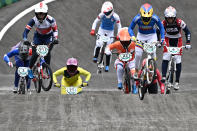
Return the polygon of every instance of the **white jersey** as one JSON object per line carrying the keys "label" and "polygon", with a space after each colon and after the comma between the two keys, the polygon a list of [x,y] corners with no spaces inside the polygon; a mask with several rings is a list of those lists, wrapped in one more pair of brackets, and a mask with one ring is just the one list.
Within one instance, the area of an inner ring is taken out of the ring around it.
{"label": "white jersey", "polygon": [[32,28],[34,25],[36,29],[36,31],[37,33],[43,35],[47,35],[53,33],[53,36],[57,38],[58,37],[58,33],[57,26],[55,19],[49,15],[47,15],[45,19],[44,19],[42,23],[40,23],[36,16],[32,18],[26,26],[25,30],[26,30],[23,35],[23,38],[27,38],[28,31],[29,32]]}

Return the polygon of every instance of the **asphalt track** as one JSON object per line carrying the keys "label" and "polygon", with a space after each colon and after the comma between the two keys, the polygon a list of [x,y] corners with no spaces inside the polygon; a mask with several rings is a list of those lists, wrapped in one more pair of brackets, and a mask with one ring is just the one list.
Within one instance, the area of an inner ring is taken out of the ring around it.
{"label": "asphalt track", "polygon": [[[197,4],[196,0],[153,0],[150,2],[154,8],[154,12],[159,15],[163,20],[163,12],[166,7],[171,5],[177,8],[178,16],[186,22],[192,34],[192,51],[184,51],[183,62],[183,69],[181,79],[181,85],[180,90],[170,95],[160,95],[162,94],[151,95],[147,94],[144,100],[140,102],[138,95],[128,94],[124,94],[116,88],[116,75],[113,66],[113,60],[111,65],[110,72],[99,76],[96,73],[96,67],[91,61],[93,53],[93,49],[95,44],[95,39],[89,35],[92,23],[96,17],[104,0],[59,0],[49,4],[49,14],[57,20],[59,30],[60,44],[55,47],[52,53],[52,62],[51,64],[53,71],[65,66],[66,59],[72,56],[78,58],[81,67],[89,70],[92,74],[92,78],[89,84],[90,86],[84,89],[84,92],[78,95],[60,95],[60,89],[54,88],[48,92],[42,92],[38,95],[32,90],[32,94],[20,95],[12,93],[14,74],[14,69],[8,68],[2,59],[4,54],[9,51],[12,46],[22,39],[22,34],[25,26],[29,20],[34,16],[33,11],[24,17],[11,27],[5,35],[0,43],[0,97],[0,130],[3,131],[64,131],[128,131],[132,130],[137,131],[156,131],[160,130],[165,131],[169,130],[174,131],[195,131],[197,128],[197,78],[197,73],[196,69],[197,61],[196,54],[197,56],[196,45],[197,27],[196,23],[197,19]],[[141,0],[113,0],[115,10],[120,16],[123,26],[129,26],[132,19],[136,14],[143,3],[147,1]],[[40,0],[29,1],[31,0],[22,0],[14,4],[0,9],[0,27],[1,29],[16,15],[28,7]],[[158,65],[160,68],[161,58],[161,49],[157,53],[159,58]],[[29,35],[30,40],[32,40],[33,29]]]}

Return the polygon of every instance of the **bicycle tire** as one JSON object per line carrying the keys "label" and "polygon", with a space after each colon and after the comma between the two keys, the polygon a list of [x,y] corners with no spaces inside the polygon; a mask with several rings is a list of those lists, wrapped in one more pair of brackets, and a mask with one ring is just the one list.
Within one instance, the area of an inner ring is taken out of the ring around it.
{"label": "bicycle tire", "polygon": [[100,51],[101,49],[99,62],[98,64],[101,64],[103,61],[105,48],[106,47],[106,43],[103,43],[105,44],[101,47]]}
{"label": "bicycle tire", "polygon": [[[169,63],[171,64],[170,67],[170,71],[168,71],[167,77],[166,81],[167,79],[166,89],[167,87],[166,92],[166,94],[170,94],[171,92],[171,86],[170,88],[168,87],[169,83],[172,83],[173,85],[174,72],[175,74],[174,66],[174,62],[173,61]],[[169,88],[169,89],[168,90],[168,88]]]}
{"label": "bicycle tire", "polygon": [[143,67],[142,69],[142,73],[140,75],[140,79],[139,83],[138,90],[139,99],[142,100],[143,100],[146,92],[145,81],[144,82],[145,72]]}
{"label": "bicycle tire", "polygon": [[49,85],[47,86],[44,85],[43,78],[42,79],[41,86],[42,84],[42,89],[45,91],[49,91],[50,90],[52,86],[52,81],[53,83],[52,79],[53,81],[52,74],[53,73],[49,65],[45,63],[43,63],[42,67],[43,65],[43,73],[45,71],[49,71],[47,72],[46,72],[50,79]]}
{"label": "bicycle tire", "polygon": [[20,80],[20,84],[19,88],[20,86],[19,90],[19,94],[25,94],[25,81],[23,81],[21,82]]}
{"label": "bicycle tire", "polygon": [[131,80],[130,74],[130,70],[126,65],[125,70],[124,83],[124,92],[125,94],[129,94],[131,91],[131,87],[130,78]]}
{"label": "bicycle tire", "polygon": [[[149,59],[148,62],[148,67],[152,66],[153,68],[154,69],[150,71],[153,71],[153,76],[152,81],[151,79],[149,83],[152,84],[153,84],[153,83],[156,78],[156,70],[157,66],[156,68],[156,63],[154,59]],[[147,79],[148,82],[149,76],[150,75],[146,75]]]}
{"label": "bicycle tire", "polygon": [[[40,82],[41,81],[40,77],[40,73],[39,75],[38,71],[36,67],[38,66],[34,66],[33,69],[33,73],[35,77],[33,81],[36,92],[39,93],[41,92],[41,86],[42,86]],[[36,65],[37,65],[37,64],[36,63]]]}

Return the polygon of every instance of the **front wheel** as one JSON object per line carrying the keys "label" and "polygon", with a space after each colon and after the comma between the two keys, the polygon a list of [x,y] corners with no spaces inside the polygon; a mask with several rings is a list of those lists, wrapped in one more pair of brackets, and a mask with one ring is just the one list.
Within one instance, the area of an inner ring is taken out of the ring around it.
{"label": "front wheel", "polygon": [[148,84],[152,84],[156,77],[156,63],[154,59],[149,59],[148,62],[147,73],[146,71],[147,82]]}
{"label": "front wheel", "polygon": [[20,85],[19,92],[17,93],[21,94],[25,94],[25,89],[26,85],[25,84],[25,80],[22,80],[20,83]]}
{"label": "front wheel", "polygon": [[141,73],[139,78],[140,80],[139,79],[138,93],[140,100],[143,100],[146,92],[145,81],[144,77],[145,79],[145,70],[143,67],[142,72],[143,73]]}
{"label": "front wheel", "polygon": [[33,80],[34,86],[37,93],[40,93],[41,92],[42,80],[40,77],[41,77],[39,73],[38,72],[37,68],[36,67],[38,66],[34,66],[33,69],[33,73],[35,77]]}
{"label": "front wheel", "polygon": [[125,67],[125,71],[124,80],[124,92],[125,94],[129,94],[131,91],[131,85],[130,80],[131,78],[130,73],[130,69],[127,67]]}
{"label": "front wheel", "polygon": [[42,72],[43,70],[42,81],[42,89],[45,91],[49,91],[51,89],[52,83],[52,71],[49,65],[45,63],[43,63],[42,67],[43,65]]}

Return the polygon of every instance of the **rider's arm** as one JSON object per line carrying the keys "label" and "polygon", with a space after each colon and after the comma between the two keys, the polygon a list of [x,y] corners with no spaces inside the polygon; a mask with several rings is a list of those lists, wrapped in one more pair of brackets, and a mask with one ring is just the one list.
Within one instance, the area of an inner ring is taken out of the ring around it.
{"label": "rider's arm", "polygon": [[111,50],[116,49],[118,49],[119,41],[117,41],[113,43],[108,45],[105,49],[105,54],[107,55],[111,55]]}
{"label": "rider's arm", "polygon": [[114,13],[114,17],[116,21],[117,29],[118,29],[117,34],[117,36],[119,32],[122,26],[121,27],[120,16],[119,18],[118,14]]}
{"label": "rider's arm", "polygon": [[57,26],[56,21],[53,17],[52,19],[52,27],[53,33],[53,37],[57,39],[58,37],[58,30]]}
{"label": "rider's arm", "polygon": [[156,23],[159,28],[161,36],[161,40],[164,40],[165,38],[165,32],[164,27],[161,21],[158,16],[154,15],[154,17],[156,21]]}
{"label": "rider's arm", "polygon": [[92,30],[95,30],[98,22],[100,21],[103,16],[103,14],[101,12],[94,21],[92,25]]}
{"label": "rider's arm", "polygon": [[18,48],[16,49],[15,49],[11,51],[4,55],[4,60],[6,63],[10,62],[10,59],[8,58],[12,58],[11,57],[19,54],[19,52]]}
{"label": "rider's arm", "polygon": [[129,33],[131,37],[134,36],[135,36],[133,31],[135,27],[138,20],[140,19],[140,15],[139,14],[135,16],[132,21],[128,29]]}
{"label": "rider's arm", "polygon": [[180,26],[183,30],[185,33],[186,39],[186,43],[190,43],[191,35],[191,34],[187,26],[183,20],[181,20],[181,22]]}
{"label": "rider's arm", "polygon": [[23,34],[23,40],[27,40],[27,37],[30,30],[31,30],[35,23],[34,19],[32,18],[26,26],[24,31]]}
{"label": "rider's arm", "polygon": [[77,70],[80,72],[80,75],[84,75],[86,77],[85,81],[88,82],[89,81],[91,77],[91,73],[86,70],[85,70],[80,67],[79,66]]}
{"label": "rider's arm", "polygon": [[53,79],[54,83],[57,83],[57,76],[64,75],[64,70],[66,70],[66,67],[64,67],[60,69],[53,73]]}

